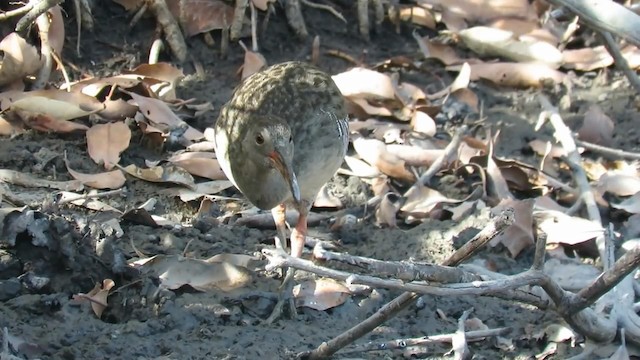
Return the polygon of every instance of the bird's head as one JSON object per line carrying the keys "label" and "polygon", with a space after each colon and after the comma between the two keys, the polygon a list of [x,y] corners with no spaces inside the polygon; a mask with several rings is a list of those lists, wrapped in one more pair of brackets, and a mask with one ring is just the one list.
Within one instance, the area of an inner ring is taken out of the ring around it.
{"label": "bird's head", "polygon": [[243,140],[243,147],[247,153],[248,158],[256,161],[258,166],[277,170],[288,184],[295,202],[299,204],[301,201],[300,189],[292,166],[293,162],[294,146],[292,132],[287,122],[278,117],[267,115],[269,116],[258,116],[252,119],[250,129]]}

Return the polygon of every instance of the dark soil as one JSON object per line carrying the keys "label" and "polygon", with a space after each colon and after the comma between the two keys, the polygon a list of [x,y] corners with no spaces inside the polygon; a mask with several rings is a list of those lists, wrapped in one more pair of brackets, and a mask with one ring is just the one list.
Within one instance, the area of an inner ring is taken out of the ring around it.
{"label": "dark soil", "polygon": [[[275,231],[223,224],[192,226],[198,203],[183,203],[180,199],[160,193],[166,186],[128,178],[125,194],[102,200],[121,210],[131,209],[154,197],[158,201],[154,213],[182,225],[155,228],[124,221],[122,238],[103,236],[99,226],[104,215],[73,206],[49,207],[52,191],[8,185],[12,192],[33,194],[31,205],[46,222],[47,246],[33,246],[28,231],[17,236],[16,245],[0,249],[0,327],[7,327],[9,334],[38,345],[30,359],[279,359],[312,348],[357,324],[399,293],[380,289],[368,296],[353,296],[343,305],[325,312],[301,308],[298,319],[285,318],[270,326],[259,321],[269,315],[281,280],[259,276],[246,288],[229,293],[192,291],[187,289],[158,291],[156,279],[140,277],[125,266],[125,261],[136,256],[132,244],[145,254],[181,254],[189,242],[187,256],[203,259],[222,252],[252,254],[272,245]],[[488,297],[424,297],[420,307],[413,306],[360,341],[387,340],[455,332],[458,318],[466,309],[490,327],[510,326],[513,330],[506,337],[513,340],[513,350],[500,349],[494,338],[470,344],[476,359],[529,359],[542,352],[547,343],[525,335],[561,321],[554,313]],[[404,24],[397,34],[393,25],[386,23],[373,32],[370,43],[358,37],[355,4],[339,8],[350,22],[347,26],[326,12],[305,7],[304,12],[312,37],[304,41],[296,39],[287,26],[281,7],[271,18],[266,35],[260,39],[261,52],[271,64],[287,60],[308,60],[313,35],[320,35],[323,50],[335,49],[372,64],[400,55],[422,61],[409,24]],[[332,233],[327,222],[310,230],[312,235],[323,239],[342,240],[344,252],[386,260],[414,260],[441,263],[462,241],[471,237],[488,222],[486,209],[457,222],[428,220],[417,226],[400,229],[379,229],[371,218],[340,234]],[[129,34],[125,31],[130,17],[117,4],[100,1],[95,10],[96,31],[82,33],[82,59],[75,56],[76,26],[72,16],[66,18],[67,39],[64,58],[86,74],[101,76],[116,74],[145,62],[156,29],[152,19],[142,19]],[[101,170],[87,155],[84,135],[51,134],[31,131],[11,139],[0,139],[0,168],[18,170],[40,178],[70,180],[63,159],[65,151],[73,169],[89,173]],[[535,166],[536,161],[526,143],[537,136],[550,139],[551,130],[535,135],[533,126],[540,110],[534,91],[510,91],[482,83],[474,85],[484,104],[484,117],[502,131],[497,150],[498,156],[521,159]],[[190,56],[204,66],[205,78],[196,77],[192,61],[182,65],[187,76],[177,91],[180,98],[211,102],[216,109],[190,123],[201,131],[212,125],[222,104],[227,101],[238,80],[236,72],[245,54],[238,44],[231,44],[228,57],[222,60],[218,50],[207,47],[201,37],[188,39]],[[566,112],[569,125],[576,127],[587,103],[596,102],[616,121],[615,145],[626,150],[638,150],[637,113],[627,82],[616,74],[609,75],[614,80],[596,82],[591,74],[581,74],[582,85],[572,93],[573,104]],[[102,319],[97,319],[87,305],[73,305],[72,294],[86,293],[106,277],[117,283]],[[513,273],[529,267],[533,256],[531,248],[513,260],[503,248],[486,249],[478,258],[491,260],[502,273]],[[400,75],[426,89],[433,89],[451,80],[437,63],[424,63],[426,71],[400,70]],[[355,208],[367,200],[360,179],[336,175],[332,188],[345,204]],[[121,164],[142,163],[145,158],[166,156],[149,152],[140,145],[140,134],[135,132],[131,147],[123,155]],[[25,273],[49,278],[51,283],[38,291],[31,291],[15,279]],[[333,74],[353,66],[342,59],[323,54],[318,65]],[[448,358],[449,346],[430,346],[421,358]],[[361,358],[403,358],[403,351],[356,354]],[[555,359],[565,358],[579,351],[561,343]],[[240,197],[233,188],[223,195]],[[43,162],[44,154],[53,154],[53,160]],[[71,75],[75,80],[82,75],[73,69]],[[66,2],[67,11],[72,14],[71,2]]]}

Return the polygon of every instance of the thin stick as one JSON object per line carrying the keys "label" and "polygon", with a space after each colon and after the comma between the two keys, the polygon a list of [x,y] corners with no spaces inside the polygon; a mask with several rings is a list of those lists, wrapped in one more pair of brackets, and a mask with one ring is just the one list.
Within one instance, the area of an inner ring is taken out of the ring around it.
{"label": "thin stick", "polygon": [[615,64],[624,74],[635,89],[637,93],[640,93],[640,80],[638,77],[636,72],[630,68],[628,63],[622,54],[617,45],[610,32],[600,31],[599,34],[604,41],[604,45],[607,50],[614,60]]}
{"label": "thin stick", "polygon": [[252,45],[252,49],[255,53],[259,51],[258,45],[257,28],[257,11],[253,2],[252,0],[250,3],[251,21],[251,25]]}
{"label": "thin stick", "polygon": [[[441,343],[451,343],[452,337],[456,334],[444,334],[440,335],[425,336],[418,338],[413,338],[399,339],[377,343],[373,342],[368,343],[351,347],[339,352],[342,355],[374,351],[399,349],[403,349],[410,346],[422,346]],[[482,340],[487,337],[494,336],[499,336],[507,334],[511,329],[507,327],[503,327],[503,328],[469,331],[464,334],[468,341],[473,341]]]}
{"label": "thin stick", "polygon": [[15,16],[19,16],[27,13],[33,8],[34,4],[32,3],[28,3],[16,9],[0,13],[0,21],[4,21],[9,19],[10,18]]}
{"label": "thin stick", "polygon": [[330,6],[328,5],[314,3],[308,0],[301,0],[302,4],[303,4],[312,8],[328,11],[340,20],[346,24],[348,22],[347,21],[342,14]]}
{"label": "thin stick", "polygon": [[620,159],[620,158],[632,160],[640,160],[640,153],[635,153],[607,147],[600,145],[587,142],[576,139],[576,145],[583,147],[588,150],[595,152],[597,152],[606,157],[613,160]]}
{"label": "thin stick", "polygon": [[52,50],[51,55],[54,60],[55,60],[61,71],[64,79],[65,81],[67,92],[71,92],[71,87],[69,75],[64,64],[61,59],[53,49]]}
{"label": "thin stick", "polygon": [[26,30],[39,16],[47,11],[52,7],[56,6],[62,2],[62,0],[42,0],[39,2],[34,4],[24,16],[17,22],[15,30],[16,32],[20,33]]}
{"label": "thin stick", "polygon": [[73,202],[79,200],[94,199],[106,197],[114,195],[121,194],[127,189],[125,188],[121,188],[119,189],[113,190],[97,193],[89,193],[80,195],[79,193],[77,197],[72,197],[65,199],[60,200],[58,203],[59,205]]}

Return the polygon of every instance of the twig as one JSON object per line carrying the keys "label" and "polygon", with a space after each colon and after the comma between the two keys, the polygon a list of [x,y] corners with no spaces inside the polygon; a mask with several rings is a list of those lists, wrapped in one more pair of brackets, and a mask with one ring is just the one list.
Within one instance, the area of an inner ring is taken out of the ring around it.
{"label": "twig", "polygon": [[33,85],[33,89],[43,89],[48,81],[49,81],[53,64],[52,53],[52,49],[49,42],[49,37],[50,21],[47,12],[45,12],[36,19],[36,23],[41,44],[41,52],[44,62],[38,73],[36,80]]}
{"label": "twig", "polygon": [[334,15],[337,18],[346,24],[347,22],[343,15],[332,7],[328,5],[314,3],[308,0],[301,0],[302,4],[303,4],[312,8],[314,8],[327,11]]}
{"label": "twig", "polygon": [[16,9],[0,13],[0,21],[4,21],[9,19],[10,18],[15,16],[19,16],[27,13],[33,8],[34,4],[32,3],[28,3]]}
{"label": "twig", "polygon": [[81,53],[80,49],[82,29],[82,12],[80,0],[74,0],[74,4],[76,16],[77,35],[76,50],[78,58],[81,58]]}
{"label": "twig", "polygon": [[455,354],[454,360],[466,360],[471,358],[471,354],[468,349],[466,336],[465,331],[465,323],[468,317],[473,310],[473,308],[465,310],[458,320],[458,328],[452,340],[452,348]]}
{"label": "twig", "polygon": [[622,54],[611,34],[611,33],[604,31],[600,31],[599,34],[602,39],[603,39],[605,47],[614,60],[616,66],[622,71],[629,81],[629,82],[635,89],[637,93],[640,93],[640,80],[638,77],[636,72],[630,68],[628,63]]}
{"label": "twig", "polygon": [[[305,354],[311,359],[317,359],[330,356],[347,345],[360,338],[391,318],[410,305],[417,299],[419,295],[409,292],[405,292],[382,307],[374,314],[357,325],[328,341],[324,342],[315,349]],[[445,261],[443,265],[454,266],[458,264],[456,261],[460,261],[476,251],[482,246],[486,245],[493,238],[506,229],[509,222],[506,218],[509,217],[501,215],[488,225],[489,231],[482,231],[471,240],[472,245],[458,249],[450,258]],[[492,228],[498,231],[492,234],[487,234]],[[501,228],[498,224],[499,220],[505,226]],[[484,236],[484,239],[473,241]],[[469,248],[475,246],[475,249]]]}
{"label": "twig", "polygon": [[24,31],[41,15],[47,11],[52,7],[56,6],[62,2],[62,0],[42,0],[34,4],[29,10],[17,23],[15,29],[16,32],[20,33]]}
{"label": "twig", "polygon": [[[382,342],[372,342],[347,348],[338,352],[338,353],[342,355],[359,353],[373,351],[401,349],[411,346],[421,346],[442,343],[451,343],[452,337],[456,334],[444,334],[440,335],[425,336],[418,338],[413,338],[399,339]],[[465,332],[465,336],[468,341],[478,341],[491,336],[499,336],[504,335],[511,331],[511,329],[507,327],[483,330],[478,330]]]}
{"label": "twig", "polygon": [[586,175],[580,166],[580,156],[578,152],[570,129],[565,125],[556,107],[554,107],[545,95],[539,94],[539,100],[544,111],[540,115],[538,122],[535,128],[537,132],[540,129],[547,118],[555,130],[554,136],[562,145],[568,155],[569,165],[572,163],[577,165],[575,169],[579,172],[575,174],[576,182],[580,190],[581,196],[584,201],[590,219],[599,225],[601,224],[601,219],[597,205]]}
{"label": "twig", "polygon": [[405,197],[412,191],[418,190],[420,186],[428,186],[431,179],[443,166],[458,150],[463,138],[466,134],[468,127],[465,125],[461,125],[453,136],[449,144],[445,147],[444,151],[430,166],[420,177],[412,187],[405,193]]}
{"label": "twig", "polygon": [[52,49],[51,55],[60,69],[64,78],[67,92],[71,92],[71,87],[69,75],[64,64],[61,59],[57,54],[55,50]]}
{"label": "twig", "polygon": [[113,190],[97,193],[89,193],[80,195],[79,193],[77,197],[71,197],[64,199],[60,200],[60,201],[56,203],[60,205],[73,202],[79,200],[95,199],[121,194],[127,189],[125,188],[121,188],[119,189]]}
{"label": "twig", "polygon": [[576,139],[576,145],[583,147],[588,150],[599,153],[608,158],[614,160],[622,158],[625,159],[636,160],[640,160],[640,153],[635,153],[607,147],[600,145],[587,142]]}
{"label": "twig", "polygon": [[181,62],[185,61],[187,57],[187,47],[181,30],[176,20],[168,8],[164,0],[148,0],[149,8],[162,28],[164,36],[173,55]]}
{"label": "twig", "polygon": [[132,30],[132,29],[138,22],[146,12],[148,8],[148,4],[145,1],[142,5],[136,12],[130,21],[128,25],[127,30],[128,32]]}
{"label": "twig", "polygon": [[330,49],[325,52],[325,54],[339,58],[345,60],[350,63],[357,66],[363,66],[363,63],[352,56],[342,51],[338,50]]}
{"label": "twig", "polygon": [[251,24],[252,47],[252,51],[257,52],[259,52],[258,44],[257,29],[257,11],[253,2],[250,2]]}
{"label": "twig", "polygon": [[235,41],[240,38],[241,33],[243,28],[246,9],[249,3],[249,0],[235,0],[235,6],[234,13],[232,23],[230,27],[230,40]]}

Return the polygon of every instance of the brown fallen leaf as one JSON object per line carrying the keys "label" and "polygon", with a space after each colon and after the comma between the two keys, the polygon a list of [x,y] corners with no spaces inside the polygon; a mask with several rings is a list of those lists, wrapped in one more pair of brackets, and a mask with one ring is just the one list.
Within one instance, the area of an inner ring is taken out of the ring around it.
{"label": "brown fallen leaf", "polygon": [[171,156],[168,161],[184,169],[191,174],[213,180],[226,180],[227,178],[220,166],[218,161],[215,157],[215,154],[211,152],[184,152]]}
{"label": "brown fallen leaf", "polygon": [[178,255],[156,255],[150,258],[140,259],[129,264],[133,266],[156,276],[160,279],[161,286],[170,289],[177,289],[185,285],[190,285],[193,289],[204,292],[216,290],[229,291],[246,286],[252,281],[252,273],[246,268],[226,262],[213,261],[209,262],[204,260],[188,258]]}
{"label": "brown fallen leaf", "polygon": [[161,191],[171,196],[178,196],[183,202],[187,202],[199,199],[203,197],[207,197],[210,195],[214,195],[233,186],[231,182],[227,180],[213,180],[215,181],[204,182],[196,184],[193,188],[174,188]]}
{"label": "brown fallen leaf", "polygon": [[240,44],[245,51],[244,62],[242,66],[242,72],[241,79],[245,79],[251,75],[259,71],[267,66],[267,62],[265,58],[262,54],[250,50],[246,47],[242,41],[240,41]]}
{"label": "brown fallen leaf", "polygon": [[[175,90],[179,83],[185,76],[183,71],[166,62],[159,62],[154,64],[141,64],[131,70],[123,70],[122,75],[133,75],[144,83],[148,85],[148,87],[157,97],[159,99],[167,101],[176,99],[176,95]],[[156,82],[148,81],[151,80],[159,80]]]}
{"label": "brown fallen leaf", "polygon": [[[471,80],[476,81],[482,79],[488,80],[498,85],[507,86],[517,88],[540,87],[543,81],[548,79],[557,84],[562,83],[567,75],[554,69],[544,64],[540,63],[511,63],[499,62],[497,63],[480,63],[470,64],[471,70]],[[453,72],[461,66],[451,66],[446,69]]]}
{"label": "brown fallen leaf", "polygon": [[564,214],[560,212],[552,210],[545,210],[541,211],[536,211],[534,215],[537,220],[536,222],[539,229],[545,232],[547,236],[547,244],[556,244],[575,245],[593,239],[602,234],[604,230],[601,225],[589,220]]}
{"label": "brown fallen leaf", "polygon": [[383,173],[400,180],[411,182],[415,181],[415,177],[405,166],[405,162],[393,154],[389,153],[386,148],[386,145],[381,141],[374,139],[366,139],[361,137],[353,140],[353,144],[356,151],[366,162],[374,166]]}
{"label": "brown fallen leaf", "polygon": [[[598,46],[593,48],[571,49],[565,49],[563,52],[563,67],[567,69],[573,69],[581,71],[590,71],[611,66],[615,62],[604,46]],[[631,69],[637,69],[640,65],[640,51],[636,46],[629,45],[620,50],[622,54]]]}
{"label": "brown fallen leaf", "polygon": [[294,299],[297,307],[308,307],[316,310],[323,311],[341,305],[348,299],[351,292],[346,286],[332,279],[321,278],[316,280],[307,280],[295,286],[293,290]]}
{"label": "brown fallen leaf", "polygon": [[640,191],[640,177],[620,171],[609,171],[601,176],[598,180],[596,188],[601,194],[610,193],[620,196],[631,196]]}
{"label": "brown fallen leaf", "polygon": [[69,163],[65,155],[65,164],[70,175],[75,179],[80,181],[87,186],[98,189],[117,189],[122,187],[125,183],[126,179],[121,170],[115,170],[113,171],[95,174],[87,174],[78,172],[74,170],[69,166]]}
{"label": "brown fallen leaf", "polygon": [[54,189],[66,191],[80,191],[84,189],[83,185],[79,180],[61,181],[53,181],[36,178],[28,174],[6,169],[0,169],[0,184],[1,182],[28,187],[38,187]]}
{"label": "brown fallen leaf", "polygon": [[527,39],[515,37],[513,32],[485,26],[477,26],[460,31],[457,34],[470,49],[481,56],[497,56],[518,62],[536,62],[543,63],[554,69],[559,67],[563,60],[562,53],[553,45],[545,41],[541,41],[531,38]]}
{"label": "brown fallen leaf", "polygon": [[511,225],[502,233],[495,238],[491,240],[490,245],[494,247],[502,243],[509,251],[514,259],[521,251],[535,243],[533,231],[533,211],[534,199],[519,200],[509,199],[503,199],[499,204],[492,208],[491,212],[494,216],[499,214],[507,208],[514,208],[515,222]]}
{"label": "brown fallen leaf", "polygon": [[106,211],[110,211],[118,214],[122,214],[121,211],[109,205],[94,198],[88,198],[82,194],[75,193],[71,192],[63,191],[56,196],[56,203],[69,203],[86,208],[92,210],[102,212]]}
{"label": "brown fallen leaf", "polygon": [[383,196],[381,201],[377,208],[375,213],[376,221],[376,225],[383,227],[387,227],[394,228],[397,226],[396,216],[400,207],[400,198],[396,193],[388,192]]}
{"label": "brown fallen leaf", "polygon": [[378,99],[395,99],[395,89],[392,80],[388,75],[372,70],[360,67],[356,67],[344,72],[332,76],[332,78],[344,96],[351,98]]}
{"label": "brown fallen leaf", "polygon": [[205,260],[207,262],[225,262],[237,266],[243,267],[248,269],[253,268],[251,264],[260,260],[259,257],[242,254],[237,254],[221,253],[213,256]]}
{"label": "brown fallen leaf", "polygon": [[401,6],[398,16],[400,21],[408,22],[428,28],[434,30],[436,29],[436,20],[431,12],[426,9],[422,7],[416,6]]}
{"label": "brown fallen leaf", "polygon": [[152,182],[161,183],[173,183],[186,186],[191,189],[195,189],[195,181],[191,174],[179,167],[171,165],[156,166],[148,168],[140,168],[133,164],[120,168],[129,174],[140,179]]}
{"label": "brown fallen leaf", "polygon": [[0,43],[0,51],[3,55],[0,67],[0,85],[4,86],[13,82],[20,80],[26,76],[34,74],[44,65],[44,61],[41,57],[36,48],[32,45],[27,43],[18,33],[13,32],[4,37]]}
{"label": "brown fallen leaf", "polygon": [[132,97],[133,102],[137,104],[145,118],[149,120],[154,127],[167,127],[168,132],[184,126],[186,129],[182,134],[183,138],[190,142],[198,141],[204,137],[203,133],[190,126],[177,116],[164,101],[147,97],[141,96],[135,93],[122,90]]}
{"label": "brown fallen leaf", "polygon": [[386,145],[386,150],[389,154],[393,154],[410,166],[429,166],[439,157],[445,152],[441,149],[422,149],[421,147],[410,145],[388,144],[390,145]]}
{"label": "brown fallen leaf", "polygon": [[12,110],[23,110],[47,115],[58,120],[71,120],[97,113],[104,110],[104,105],[94,98],[81,93],[75,93],[63,91],[56,89],[49,89],[45,90],[38,90],[27,92],[22,92],[10,91],[1,94],[2,104],[3,109],[8,108]]}
{"label": "brown fallen leaf", "polygon": [[424,112],[420,111],[415,111],[411,119],[411,124],[413,131],[424,134],[430,136],[434,136],[437,130],[435,122],[432,117]]}
{"label": "brown fallen leaf", "polygon": [[578,131],[578,136],[580,140],[607,146],[611,144],[613,140],[614,123],[612,119],[604,113],[602,109],[597,104],[592,104],[585,114],[582,126]]}
{"label": "brown fallen leaf", "polygon": [[97,317],[100,318],[105,309],[108,307],[107,299],[109,295],[110,290],[115,286],[115,282],[110,279],[106,279],[100,284],[96,284],[94,288],[90,292],[86,294],[81,293],[73,295],[73,300],[80,302],[88,300],[91,304],[92,309]]}
{"label": "brown fallen leaf", "polygon": [[76,131],[85,131],[89,129],[88,127],[82,124],[71,121],[63,120],[48,115],[26,110],[15,109],[17,110],[10,110],[4,113],[5,119],[9,121],[14,127],[19,127],[20,122],[28,127],[39,131],[48,132],[68,133]]}
{"label": "brown fallen leaf", "polygon": [[234,8],[223,1],[217,0],[210,0],[206,1],[198,0],[171,0],[166,2],[171,12],[179,22],[183,30],[188,37],[198,34],[208,32],[213,30],[229,28],[233,20]]}
{"label": "brown fallen leaf", "polygon": [[419,219],[428,218],[431,212],[438,206],[442,204],[459,204],[468,199],[460,200],[452,199],[445,196],[436,190],[426,186],[420,186],[410,189],[405,195],[406,200],[400,210],[401,214],[406,217],[410,216]]}
{"label": "brown fallen leaf", "polygon": [[345,162],[350,170],[339,169],[340,174],[345,174],[350,176],[354,176],[362,178],[374,178],[378,177],[382,173],[376,168],[368,164],[364,161],[352,156],[345,156]]}
{"label": "brown fallen leaf", "polygon": [[454,48],[448,45],[436,41],[427,37],[420,37],[414,31],[413,35],[421,50],[425,58],[434,58],[440,61],[446,66],[463,64],[467,60],[459,56]]}
{"label": "brown fallen leaf", "polygon": [[87,140],[87,149],[90,156],[95,163],[99,165],[104,165],[105,169],[110,170],[120,162],[120,154],[129,147],[131,136],[131,131],[127,125],[123,122],[116,122],[114,123],[98,124],[89,129],[86,134]]}
{"label": "brown fallen leaf", "polygon": [[327,184],[324,184],[321,188],[317,195],[315,200],[313,206],[317,208],[342,208],[343,205],[340,199],[330,193]]}

